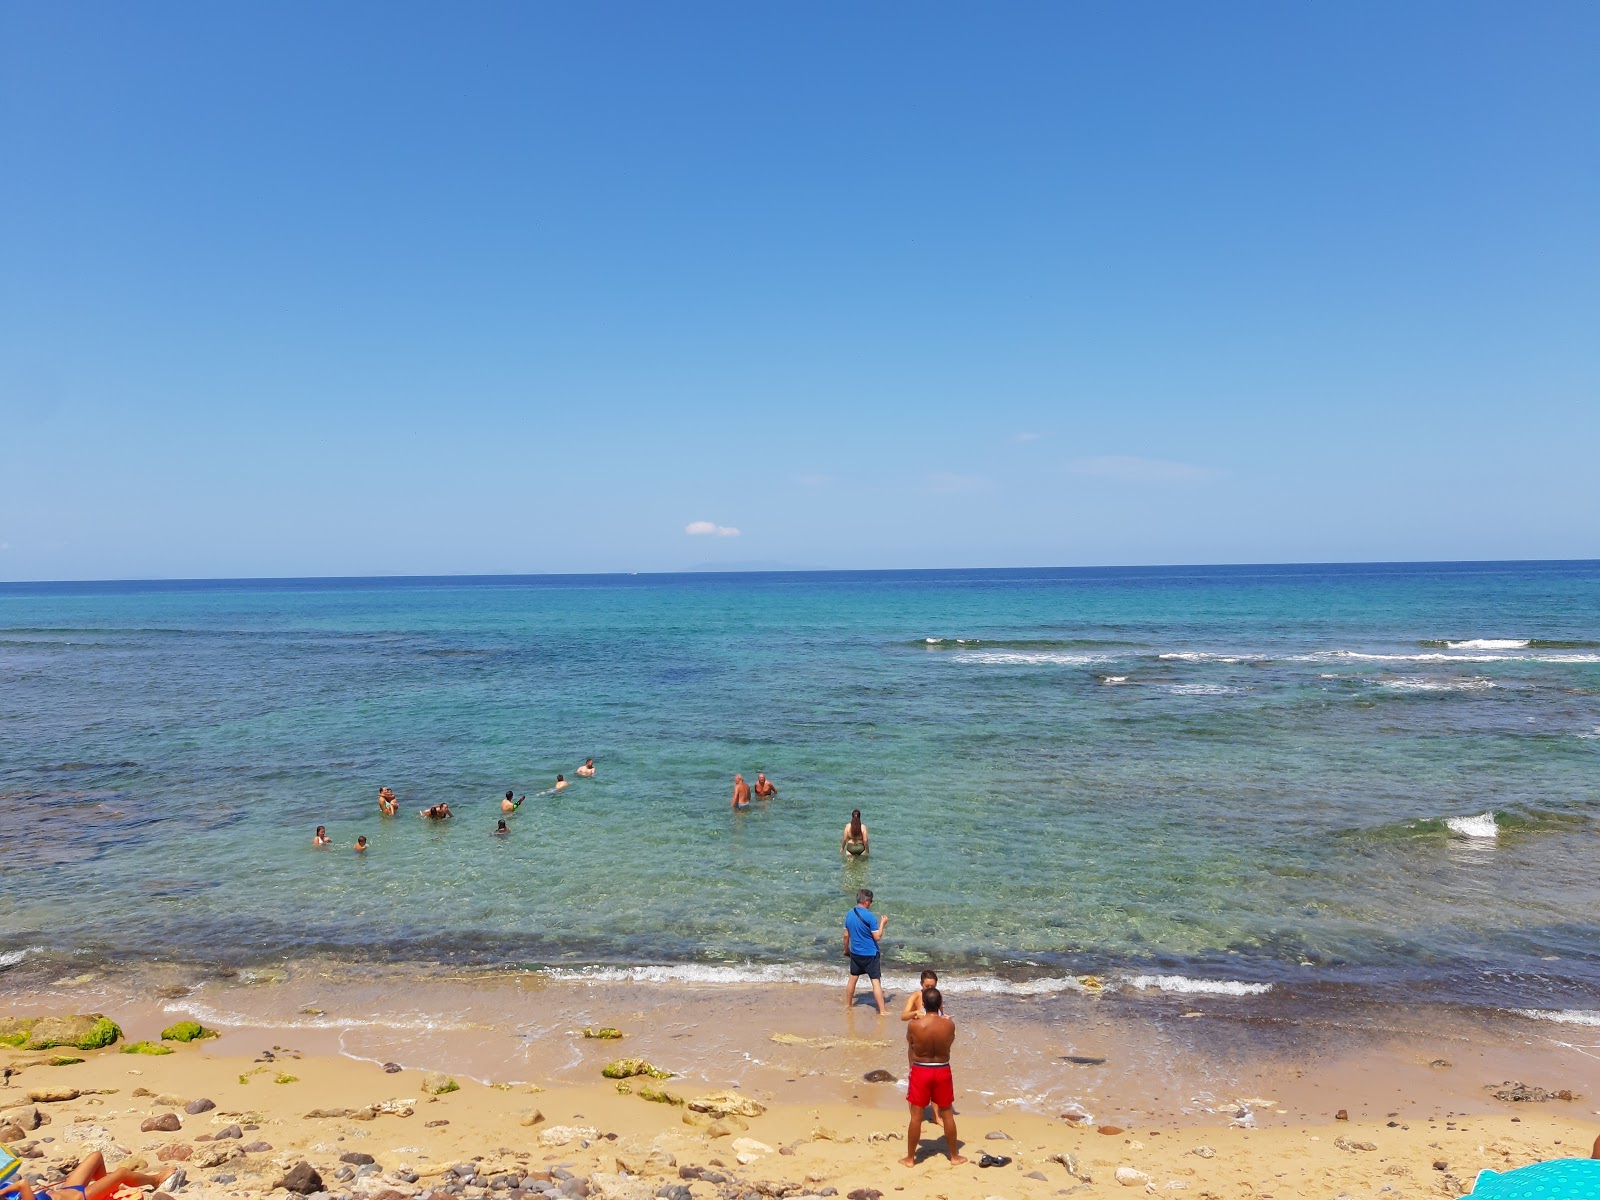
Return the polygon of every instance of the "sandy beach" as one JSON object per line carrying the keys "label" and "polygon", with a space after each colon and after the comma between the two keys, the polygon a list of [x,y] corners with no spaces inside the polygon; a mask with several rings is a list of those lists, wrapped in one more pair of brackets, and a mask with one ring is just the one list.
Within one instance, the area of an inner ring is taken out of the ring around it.
{"label": "sandy beach", "polygon": [[[967,1038],[957,1043],[957,1109],[966,1166],[951,1167],[935,1126],[927,1125],[916,1168],[901,1167],[905,1133],[903,1025],[862,1010],[848,1015],[819,989],[725,989],[720,993],[663,995],[663,988],[571,985],[542,989],[540,1002],[558,1017],[602,1021],[623,1031],[621,1040],[594,1040],[554,1019],[530,1057],[501,1030],[441,1041],[417,1030],[389,1040],[390,1064],[352,1055],[349,1026],[312,1011],[301,1029],[232,1027],[158,1057],[121,1052],[128,1041],[156,1040],[183,1004],[130,1000],[108,1011],[123,1027],[124,1043],[97,1051],[5,1049],[0,1125],[46,1182],[93,1148],[115,1161],[182,1162],[187,1179],[179,1194],[244,1197],[268,1194],[288,1182],[338,1196],[587,1194],[600,1197],[701,1196],[904,1194],[908,1199],[1184,1191],[1202,1197],[1461,1196],[1481,1170],[1587,1153],[1597,1133],[1591,1076],[1576,1069],[1584,1055],[1556,1054],[1515,1039],[1351,1037],[1349,1054],[1223,1062],[1194,1049],[1157,1084],[1142,1058],[1158,1047],[1154,1022],[1114,1021],[1097,1036],[1105,1062],[1065,1063],[1083,1100],[1052,1111],[1010,1095],[985,1060],[995,1014],[969,1000]],[[1522,1103],[1496,1099],[1487,1086],[1518,1066],[1529,1083],[1574,1091],[1573,1099]],[[673,1078],[604,1079],[607,1062],[636,1056],[675,1072]],[[60,994],[12,999],[13,1016],[63,1012]],[[1215,1046],[1229,1046],[1223,1022],[1191,1008],[1185,1026],[1213,1025]],[[737,1069],[718,1047],[738,1044],[759,1069]],[[978,1168],[981,1154],[1009,1157],[1005,1167]],[[321,1183],[289,1176],[304,1161]],[[1210,1105],[1177,1100],[1185,1091],[1209,1097]],[[1226,1096],[1203,1090],[1206,1083],[1238,1087]],[[502,1071],[486,1070],[498,1043]]]}

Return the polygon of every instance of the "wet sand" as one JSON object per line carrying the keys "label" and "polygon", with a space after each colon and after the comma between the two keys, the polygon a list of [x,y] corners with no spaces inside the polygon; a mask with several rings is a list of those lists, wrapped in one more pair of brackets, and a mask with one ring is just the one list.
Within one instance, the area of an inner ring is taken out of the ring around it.
{"label": "wet sand", "polygon": [[[153,1038],[171,1021],[194,1016],[224,1035],[156,1059],[99,1050],[73,1066],[46,1066],[50,1053],[3,1052],[15,1074],[0,1106],[42,1087],[117,1090],[44,1106],[56,1119],[33,1134],[48,1163],[82,1152],[75,1125],[152,1161],[159,1147],[238,1120],[273,1150],[189,1174],[208,1194],[259,1194],[302,1157],[322,1170],[334,1192],[428,1191],[429,1170],[481,1155],[508,1174],[560,1165],[586,1178],[662,1148],[681,1166],[705,1166],[748,1184],[781,1182],[805,1190],[906,1187],[908,1196],[1043,1196],[1083,1185],[1115,1193],[1118,1166],[1146,1172],[1157,1187],[1221,1196],[1367,1194],[1387,1185],[1405,1194],[1461,1195],[1479,1170],[1589,1152],[1600,1076],[1594,1030],[1518,1020],[1486,1024],[1447,1009],[1378,1010],[1336,1021],[1242,997],[954,996],[958,1113],[967,1155],[1009,1154],[1012,1166],[982,1171],[931,1160],[904,1170],[904,1026],[864,1005],[845,1011],[840,988],[797,985],[694,986],[557,980],[530,971],[416,975],[301,964],[283,971],[198,982],[151,972],[138,978],[84,977],[5,998],[7,1013],[107,1012],[131,1039]],[[648,1101],[600,1077],[603,1063],[637,1055],[675,1074],[660,1087],[684,1098],[731,1088],[768,1109],[722,1138],[685,1123],[682,1108]],[[165,1108],[137,1087],[171,1099],[212,1098],[218,1108],[171,1134],[139,1134],[139,1121]],[[1490,1086],[1512,1079],[1575,1094],[1575,1100],[1517,1104],[1493,1098]],[[370,1151],[384,1171],[345,1186],[331,1179],[341,1152]],[[415,1113],[364,1121],[305,1114],[399,1100]],[[558,1147],[540,1144],[540,1131],[561,1124],[593,1127],[597,1134]],[[462,1090],[435,1098],[422,1091],[423,1073],[444,1071]],[[750,1137],[769,1147],[741,1165],[733,1138]],[[584,1026],[617,1026],[622,1042],[583,1038]],[[699,1196],[731,1187],[681,1179]],[[1050,1155],[1073,1155],[1077,1177]],[[887,1071],[893,1082],[866,1082],[872,1071]],[[519,1124],[536,1107],[542,1123]]]}

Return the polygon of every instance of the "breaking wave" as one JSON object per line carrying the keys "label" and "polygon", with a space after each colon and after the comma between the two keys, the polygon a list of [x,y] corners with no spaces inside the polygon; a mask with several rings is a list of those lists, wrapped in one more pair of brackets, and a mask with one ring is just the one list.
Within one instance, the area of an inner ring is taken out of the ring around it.
{"label": "breaking wave", "polygon": [[1491,839],[1498,837],[1500,831],[1494,813],[1490,811],[1474,816],[1445,818],[1445,825],[1452,833],[1462,837]]}
{"label": "breaking wave", "polygon": [[1245,996],[1265,994],[1273,988],[1271,983],[1250,983],[1232,980],[1213,980],[1195,979],[1179,975],[1141,975],[1128,978],[1125,982],[1130,986],[1140,990],[1153,989],[1171,993],[1210,995]]}

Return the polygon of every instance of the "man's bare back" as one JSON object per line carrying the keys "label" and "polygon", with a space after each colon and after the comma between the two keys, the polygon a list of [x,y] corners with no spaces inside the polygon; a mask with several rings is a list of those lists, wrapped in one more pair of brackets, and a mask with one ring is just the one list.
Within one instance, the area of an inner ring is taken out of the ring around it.
{"label": "man's bare back", "polygon": [[943,1013],[925,1014],[908,1024],[907,1039],[911,1061],[926,1064],[951,1062],[951,1050],[956,1034],[954,1021]]}

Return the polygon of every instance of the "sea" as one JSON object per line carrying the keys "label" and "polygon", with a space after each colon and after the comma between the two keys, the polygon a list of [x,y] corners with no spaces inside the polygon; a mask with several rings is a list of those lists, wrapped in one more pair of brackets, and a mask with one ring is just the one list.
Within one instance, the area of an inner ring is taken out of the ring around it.
{"label": "sea", "polygon": [[[155,963],[246,974],[309,961],[698,985],[841,981],[840,924],[859,887],[875,890],[892,975],[937,966],[949,992],[1028,996],[1101,990],[1324,1005],[1433,1003],[1600,1025],[1600,562],[1467,563],[0,584],[0,989]],[[733,774],[774,780],[777,798],[730,810]],[[871,855],[841,857],[840,831],[855,808],[869,825]],[[495,837],[505,790],[528,797]],[[400,816],[379,814],[378,787],[399,793]],[[456,819],[430,823],[417,810],[444,800]],[[317,824],[336,844],[311,846]]]}

